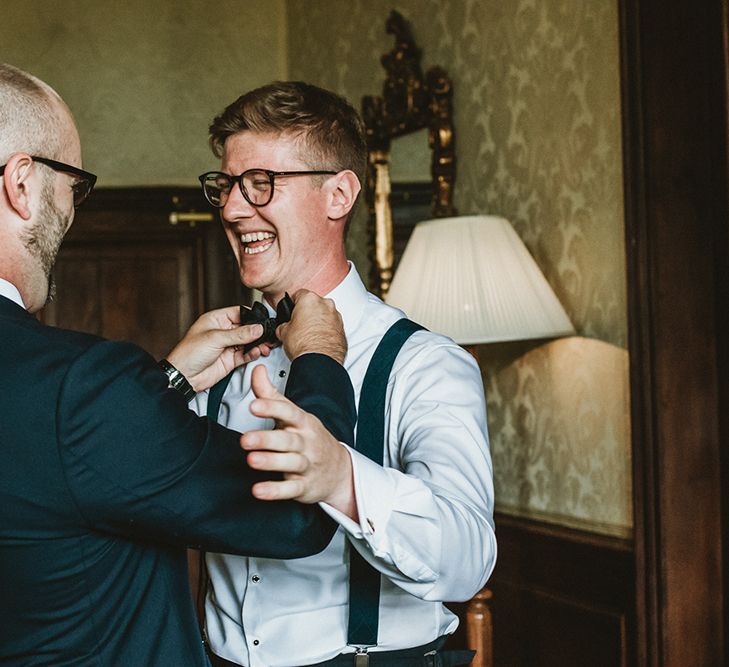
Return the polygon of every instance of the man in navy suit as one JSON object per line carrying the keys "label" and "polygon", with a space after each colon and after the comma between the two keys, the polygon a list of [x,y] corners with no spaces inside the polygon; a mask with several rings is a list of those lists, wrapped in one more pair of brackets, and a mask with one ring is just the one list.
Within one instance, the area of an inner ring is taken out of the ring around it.
{"label": "man in navy suit", "polygon": [[[197,390],[207,388],[234,366],[266,352],[258,348],[246,358],[234,347],[257,339],[262,327],[219,327],[214,316],[201,319],[169,358],[173,365],[168,377],[146,353],[132,345],[44,326],[33,316],[47,301],[55,255],[77,207],[90,192],[96,177],[81,169],[80,141],[71,113],[51,87],[18,69],[0,64],[0,454],[0,660],[3,665],[208,666],[197,628],[187,580],[185,547],[263,557],[296,558],[316,553],[327,545],[336,527],[313,503],[321,500],[336,506],[343,492],[334,469],[347,455],[342,442],[351,444],[355,416],[351,382],[341,365],[346,349],[341,321],[331,304],[312,295],[301,295],[282,342],[293,361],[285,398],[272,387],[262,367],[253,374],[257,399],[250,408],[257,416],[276,420],[278,430],[259,434],[273,443],[264,461],[275,473],[261,472],[260,451],[252,455],[250,468],[238,434],[194,415],[177,387],[188,378]],[[323,455],[316,460],[304,454],[314,444]],[[272,494],[285,500],[266,501]]]}

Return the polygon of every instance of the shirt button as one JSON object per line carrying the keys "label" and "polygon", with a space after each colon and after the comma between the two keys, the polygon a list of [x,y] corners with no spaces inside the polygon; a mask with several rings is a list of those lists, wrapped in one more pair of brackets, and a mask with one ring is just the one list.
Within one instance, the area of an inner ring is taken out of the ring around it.
{"label": "shirt button", "polygon": [[251,581],[254,583],[259,583],[261,580],[260,576],[256,574],[254,574],[253,576],[252,574]]}
{"label": "shirt button", "polygon": [[278,375],[279,375],[280,378],[282,378],[286,377],[286,371],[284,370],[280,370]]}
{"label": "shirt button", "polygon": [[253,643],[254,646],[258,646],[260,643],[261,642],[257,639],[255,639],[254,638]]}

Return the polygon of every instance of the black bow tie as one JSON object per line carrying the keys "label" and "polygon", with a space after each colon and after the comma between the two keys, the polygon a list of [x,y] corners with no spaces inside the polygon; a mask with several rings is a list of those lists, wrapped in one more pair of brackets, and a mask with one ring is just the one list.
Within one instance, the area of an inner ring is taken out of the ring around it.
{"label": "black bow tie", "polygon": [[264,343],[278,343],[279,341],[275,333],[277,326],[283,323],[290,321],[292,312],[295,304],[287,292],[284,297],[278,303],[275,317],[270,317],[267,308],[260,302],[254,302],[251,308],[244,306],[240,306],[240,317],[241,325],[260,324],[263,326],[263,335],[256,340],[244,346],[244,353],[258,345]]}

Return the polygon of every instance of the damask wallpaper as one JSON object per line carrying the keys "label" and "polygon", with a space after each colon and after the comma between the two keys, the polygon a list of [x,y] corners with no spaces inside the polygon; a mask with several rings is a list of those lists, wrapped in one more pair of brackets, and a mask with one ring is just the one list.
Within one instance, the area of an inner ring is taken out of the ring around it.
{"label": "damask wallpaper", "polygon": [[[393,7],[409,19],[417,44],[422,48],[424,69],[436,64],[445,68],[453,79],[457,162],[456,204],[461,214],[486,213],[507,216],[532,253],[574,322],[579,336],[546,344],[481,346],[478,352],[486,386],[498,509],[610,534],[629,535],[632,523],[631,506],[626,284],[624,241],[617,1],[613,0],[415,0],[351,0],[344,4],[330,0],[287,1],[289,74],[338,91],[359,106],[363,95],[380,93],[385,73],[378,58],[392,48],[393,38],[384,32],[385,19]],[[362,272],[367,273],[366,216],[360,215],[350,233],[349,250]]]}
{"label": "damask wallpaper", "polygon": [[36,0],[31,3],[14,3],[11,11],[4,11],[0,23],[0,59],[26,70],[47,81],[62,95],[75,115],[82,140],[85,167],[99,176],[98,186],[137,185],[199,185],[195,176],[218,165],[207,144],[207,128],[214,115],[243,91],[286,75],[284,0],[248,0],[238,5],[231,4],[229,16],[221,17],[221,9],[207,4],[171,0],[108,2],[85,0],[61,3],[48,0]]}

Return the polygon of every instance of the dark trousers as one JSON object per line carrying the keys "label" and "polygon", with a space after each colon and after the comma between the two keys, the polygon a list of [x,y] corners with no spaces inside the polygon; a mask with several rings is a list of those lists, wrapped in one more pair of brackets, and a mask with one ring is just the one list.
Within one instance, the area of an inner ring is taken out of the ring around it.
{"label": "dark trousers", "polygon": [[[368,653],[368,667],[464,667],[469,666],[476,652],[468,650],[441,650],[448,637],[441,637],[433,642],[419,647],[389,651],[375,651]],[[306,665],[301,667],[355,667],[356,653],[343,653],[329,660],[314,664]],[[240,667],[239,665],[219,657],[210,652],[209,656],[213,667]]]}

